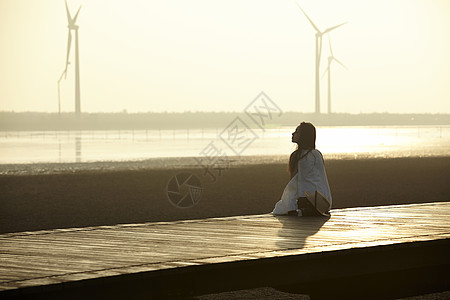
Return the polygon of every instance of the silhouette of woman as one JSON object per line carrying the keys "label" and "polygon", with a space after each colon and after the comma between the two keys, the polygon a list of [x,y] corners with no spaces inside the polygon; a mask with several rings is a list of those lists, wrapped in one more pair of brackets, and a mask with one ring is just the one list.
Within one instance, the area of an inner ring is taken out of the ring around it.
{"label": "silhouette of woman", "polygon": [[291,179],[284,190],[281,199],[276,204],[272,214],[277,215],[284,215],[284,214],[305,216],[312,215],[320,215],[312,204],[307,200],[305,192],[310,194],[314,194],[316,190],[323,194],[327,199],[331,208],[332,199],[324,165],[323,157],[320,151],[315,149],[316,133],[315,127],[310,123],[302,122],[292,134],[292,142],[297,144],[297,149],[290,155],[288,167]]}

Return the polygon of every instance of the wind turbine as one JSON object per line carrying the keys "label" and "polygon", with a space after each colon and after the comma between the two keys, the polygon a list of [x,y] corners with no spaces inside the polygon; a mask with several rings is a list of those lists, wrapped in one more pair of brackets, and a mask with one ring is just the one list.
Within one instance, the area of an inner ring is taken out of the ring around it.
{"label": "wind turbine", "polygon": [[335,61],[345,68],[347,70],[348,68],[340,61],[336,58],[334,56],[332,49],[330,37],[328,37],[330,53],[330,55],[328,58],[328,65],[326,70],[325,70],[323,75],[325,75],[325,72],[329,73],[328,74],[328,114],[331,114],[331,64],[334,60]]}
{"label": "wind turbine", "polygon": [[68,8],[67,0],[65,2],[68,24],[68,31],[67,52],[65,69],[61,75],[58,81],[58,101],[60,106],[59,84],[61,80],[63,75],[66,79],[68,66],[70,63],[69,59],[71,46],[72,36],[72,30],[76,31],[75,32],[75,114],[79,117],[81,113],[80,96],[80,85],[79,62],[79,56],[78,33],[78,29],[79,27],[76,22],[81,6],[79,8],[74,17],[72,18]]}
{"label": "wind turbine", "polygon": [[316,31],[316,36],[315,34],[316,39],[315,44],[316,44],[315,63],[315,113],[318,114],[320,113],[320,64],[322,45],[322,36],[327,33],[347,23],[347,22],[325,29],[323,32],[319,29],[309,17],[299,4],[295,1],[296,4],[311,24]]}

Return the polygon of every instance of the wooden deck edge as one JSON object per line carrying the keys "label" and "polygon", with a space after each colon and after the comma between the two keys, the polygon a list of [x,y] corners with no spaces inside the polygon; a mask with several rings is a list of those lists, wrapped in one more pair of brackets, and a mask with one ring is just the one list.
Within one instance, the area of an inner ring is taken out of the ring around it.
{"label": "wooden deck edge", "polygon": [[[234,255],[229,255],[179,261],[171,261],[156,263],[149,263],[89,271],[77,272],[58,275],[6,282],[0,284],[0,294],[4,291],[17,289],[16,283],[21,282],[22,287],[18,289],[27,288],[36,285],[35,281],[44,281],[43,285],[57,284],[72,281],[89,280],[93,280],[104,277],[109,277],[120,276],[124,274],[152,272],[173,269],[177,269],[189,266],[200,266],[210,264],[220,264],[263,259],[276,259],[284,257],[290,257],[299,256],[308,257],[314,254],[339,253],[350,252],[356,249],[366,249],[363,251],[368,251],[379,246],[404,247],[409,247],[416,242],[424,241],[443,240],[450,239],[450,233],[439,233],[441,234],[421,235],[412,236],[405,238],[399,238],[379,240],[375,240],[368,242],[342,242],[331,246],[327,244],[314,247],[317,251],[305,253],[305,248],[299,248],[272,250],[252,252],[244,252]],[[29,284],[30,280],[34,284]]]}
{"label": "wooden deck edge", "polygon": [[[72,299],[100,297],[121,298],[132,295],[136,298],[184,296],[189,296],[268,286],[294,291],[297,287],[297,292],[314,293],[329,282],[344,282],[350,278],[373,276],[377,279],[383,279],[388,274],[397,274],[389,280],[397,281],[401,276],[409,278],[408,286],[421,285],[425,282],[430,286],[429,282],[413,270],[419,270],[427,275],[440,274],[439,278],[435,279],[438,286],[450,289],[450,238],[428,241],[420,241],[386,245],[304,254],[296,254],[266,258],[217,263],[210,263],[167,269],[82,280],[2,291],[0,297],[7,299],[19,299],[41,297],[58,299],[62,297]],[[419,282],[415,282],[414,275],[411,279],[411,274],[415,274]],[[437,282],[442,277],[444,282]],[[423,294],[424,287],[420,290]]]}
{"label": "wooden deck edge", "polygon": [[394,208],[399,207],[397,208],[404,207],[409,207],[426,206],[430,206],[437,205],[437,206],[450,203],[450,201],[441,201],[439,202],[433,202],[419,203],[399,204],[386,205],[370,206],[353,207],[336,209],[332,209],[331,212],[336,211],[334,212],[341,211],[359,211],[364,210],[379,209]]}
{"label": "wooden deck edge", "polygon": [[[101,229],[124,228],[142,227],[146,226],[155,225],[178,224],[195,223],[217,221],[224,221],[241,219],[256,218],[275,217],[270,213],[265,214],[220,217],[216,217],[200,219],[196,219],[172,221],[147,222],[141,223],[107,225],[83,227],[78,227],[58,229],[31,231],[18,232],[6,233],[0,234],[0,239],[17,236],[36,235],[63,232],[90,231]],[[376,206],[358,207],[334,209],[331,210],[331,214],[335,213],[351,211],[357,211],[401,207],[425,206],[436,205],[440,205],[446,203],[450,203],[450,202],[440,202],[420,203],[408,204],[392,205]]]}

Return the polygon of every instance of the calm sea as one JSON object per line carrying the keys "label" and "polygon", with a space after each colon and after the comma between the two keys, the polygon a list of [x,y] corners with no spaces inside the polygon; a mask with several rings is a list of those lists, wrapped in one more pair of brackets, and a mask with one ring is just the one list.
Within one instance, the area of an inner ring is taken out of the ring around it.
{"label": "calm sea", "polygon": [[[139,161],[157,158],[170,158],[197,157],[206,158],[239,156],[244,157],[264,157],[275,156],[286,157],[295,148],[290,139],[293,128],[277,128],[262,130],[254,130],[231,128],[227,130],[221,129],[157,130],[73,131],[8,131],[0,132],[0,164],[66,163]],[[450,126],[423,126],[413,127],[390,126],[386,127],[317,127],[317,148],[328,158],[363,158],[398,157],[450,156]]]}

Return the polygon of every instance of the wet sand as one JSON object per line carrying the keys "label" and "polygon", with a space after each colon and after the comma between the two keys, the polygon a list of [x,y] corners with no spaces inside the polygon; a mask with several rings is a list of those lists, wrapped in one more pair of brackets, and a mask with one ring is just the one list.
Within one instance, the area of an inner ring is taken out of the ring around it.
{"label": "wet sand", "polygon": [[[31,175],[0,175],[0,233],[35,230],[156,221],[166,221],[252,214],[261,214],[270,212],[280,197],[289,177],[284,163],[276,163],[236,165],[222,171],[214,170],[216,181],[202,169],[197,167],[136,168],[132,170],[120,168],[109,168],[89,170],[75,168],[68,171],[40,175],[35,173]],[[333,197],[333,208],[445,201],[450,201],[450,157],[429,157],[423,158],[369,159],[356,159],[326,160],[325,164]],[[166,187],[170,179],[181,172],[190,173],[198,177],[203,190],[200,200],[195,207],[180,209],[171,204],[167,197]]]}

